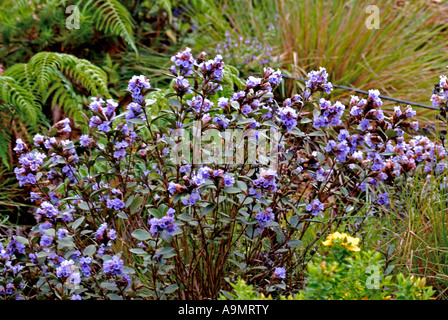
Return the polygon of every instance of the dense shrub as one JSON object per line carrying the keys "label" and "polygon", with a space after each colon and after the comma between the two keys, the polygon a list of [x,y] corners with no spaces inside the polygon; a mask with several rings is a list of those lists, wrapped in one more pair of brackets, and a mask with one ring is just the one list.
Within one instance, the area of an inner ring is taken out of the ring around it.
{"label": "dense shrub", "polygon": [[[306,287],[296,295],[281,295],[279,299],[311,300],[422,300],[431,299],[434,294],[434,290],[426,284],[426,279],[416,278],[412,276],[405,277],[401,272],[395,276],[385,275],[384,268],[385,261],[381,257],[380,253],[372,250],[362,251],[358,246],[360,239],[351,237],[344,233],[335,232],[329,235],[323,243],[325,249],[329,248],[323,256],[314,256],[307,266],[307,274]],[[233,293],[225,292],[220,299],[245,300],[273,299],[271,295],[267,297],[262,293],[258,293],[253,287],[240,278],[233,286]]]}
{"label": "dense shrub", "polygon": [[[47,132],[34,136],[34,145],[27,145],[19,138],[15,148],[20,164],[15,170],[19,184],[30,192],[39,222],[26,237],[14,236],[4,243],[1,251],[4,297],[31,299],[117,299],[128,298],[161,299],[167,298],[192,299],[217,298],[237,276],[242,276],[261,291],[268,293],[297,293],[303,284],[306,265],[320,239],[336,228],[345,226],[354,235],[361,231],[366,220],[378,219],[394,198],[394,190],[421,165],[425,174],[437,174],[446,168],[444,148],[423,136],[411,136],[407,143],[404,134],[417,129],[419,123],[409,121],[416,113],[411,107],[395,107],[395,112],[388,117],[383,112],[378,90],[370,90],[367,98],[352,97],[348,104],[327,101],[324,97],[333,90],[325,68],[310,72],[304,91],[280,103],[273,98],[272,91],[282,80],[281,72],[267,67],[259,77],[251,76],[234,92],[236,71],[225,66],[220,55],[207,61],[203,52],[195,59],[188,48],[172,57],[172,86],[164,91],[153,89],[146,76],[134,76],[126,87],[133,99],[120,114],[118,102],[94,96],[89,106],[91,114],[81,128],[84,133],[77,142],[65,139],[71,130],[69,119],[59,122]],[[151,108],[165,106],[157,116],[151,113]]]}

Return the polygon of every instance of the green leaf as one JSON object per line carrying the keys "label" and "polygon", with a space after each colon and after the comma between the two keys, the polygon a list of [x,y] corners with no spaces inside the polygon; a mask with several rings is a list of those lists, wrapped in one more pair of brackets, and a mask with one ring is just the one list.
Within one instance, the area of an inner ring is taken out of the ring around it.
{"label": "green leaf", "polygon": [[389,138],[393,138],[397,137],[398,133],[397,131],[391,129],[387,129],[389,130],[386,130],[385,134],[386,132],[386,134]]}
{"label": "green leaf", "polygon": [[128,217],[125,212],[121,211],[117,214],[118,217],[124,219],[128,219]]}
{"label": "green leaf", "polygon": [[170,98],[169,100],[168,98],[168,103],[172,106],[173,106],[179,109],[181,108],[181,103],[176,99],[174,99]]}
{"label": "green leaf", "polygon": [[28,244],[28,240],[25,238],[21,236],[15,236],[16,240],[20,243],[24,244]]}
{"label": "green leaf", "polygon": [[96,248],[95,245],[90,245],[83,250],[83,254],[86,256],[94,256],[92,255],[96,252]]}
{"label": "green leaf", "polygon": [[285,235],[283,233],[280,229],[281,228],[275,227],[274,230],[276,234],[276,237],[277,241],[280,245],[284,243],[285,239]]}
{"label": "green leaf", "polygon": [[173,284],[169,286],[164,289],[164,293],[167,294],[169,294],[174,292],[179,289],[178,285],[174,284]]}
{"label": "green leaf", "polygon": [[227,187],[223,188],[223,190],[224,192],[232,194],[239,193],[241,192],[241,189],[236,187]]}
{"label": "green leaf", "polygon": [[132,248],[131,250],[130,248],[130,252],[131,252],[138,255],[145,255],[147,252],[144,250],[140,248]]}
{"label": "green leaf", "polygon": [[206,215],[212,211],[213,211],[216,206],[213,202],[212,204],[208,204],[203,210],[202,209],[201,216],[205,216]]}
{"label": "green leaf", "polygon": [[178,219],[184,221],[189,221],[193,220],[193,217],[189,214],[181,214],[177,216]]}
{"label": "green leaf", "polygon": [[157,209],[151,208],[149,209],[148,210],[148,211],[150,214],[156,218],[160,219],[162,216],[162,215]]}
{"label": "green leaf", "polygon": [[322,131],[316,131],[309,133],[308,136],[326,136],[326,133]]}
{"label": "green leaf", "polygon": [[73,230],[75,230],[81,225],[85,218],[83,217],[81,217],[79,218],[73,222],[72,227]]}
{"label": "green leaf", "polygon": [[90,210],[89,206],[88,206],[87,202],[81,201],[83,202],[79,202],[78,205],[78,207],[83,210],[87,210],[86,211]]}
{"label": "green leaf", "polygon": [[390,245],[387,252],[388,257],[392,255],[395,249],[395,246],[394,245]]}
{"label": "green leaf", "polygon": [[244,192],[248,191],[247,190],[247,186],[246,183],[243,182],[245,181],[237,181],[236,183],[239,189],[240,189]]}
{"label": "green leaf", "polygon": [[169,247],[164,247],[160,248],[156,250],[156,254],[159,254],[164,255],[173,253],[174,249],[175,248]]}
{"label": "green leaf", "polygon": [[145,230],[141,229],[138,229],[133,232],[132,233],[131,235],[138,240],[143,241],[150,239],[152,237],[150,233]]}
{"label": "green leaf", "polygon": [[172,236],[169,234],[164,230],[163,232],[162,230],[161,237],[164,241],[165,241],[169,243],[172,241]]}
{"label": "green leaf", "polygon": [[130,210],[131,214],[135,214],[140,206],[142,205],[143,201],[144,200],[142,196],[137,196],[139,197],[135,197],[130,207]]}
{"label": "green leaf", "polygon": [[117,291],[118,289],[116,284],[114,283],[104,282],[100,284],[101,287],[111,291]]}
{"label": "green leaf", "polygon": [[308,118],[302,118],[300,121],[301,124],[305,124],[311,122],[313,122],[313,120]]}
{"label": "green leaf", "polygon": [[293,248],[295,248],[299,246],[303,245],[303,242],[297,239],[294,239],[289,241],[288,240],[287,245]]}

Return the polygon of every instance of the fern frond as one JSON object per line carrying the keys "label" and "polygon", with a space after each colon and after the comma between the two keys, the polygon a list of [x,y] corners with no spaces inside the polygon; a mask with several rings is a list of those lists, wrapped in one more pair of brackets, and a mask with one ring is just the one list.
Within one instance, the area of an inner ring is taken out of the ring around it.
{"label": "fern frond", "polygon": [[8,123],[9,123],[8,119],[10,119],[11,115],[11,113],[8,107],[0,104],[0,116],[2,119],[2,125],[0,125],[0,154],[1,164],[5,165],[8,168],[10,168],[10,164],[8,160],[9,147],[9,143],[11,142],[10,132],[11,134],[11,128],[8,128]]}
{"label": "fern frond", "polygon": [[57,72],[58,77],[59,75],[59,80],[52,85],[48,90],[48,94],[44,97],[45,101],[52,96],[51,104],[52,106],[56,105],[61,106],[65,114],[74,118],[76,122],[82,118],[82,99],[75,91],[71,82],[64,76],[62,72]]}
{"label": "fern frond", "polygon": [[19,83],[13,78],[6,76],[1,75],[0,80],[0,101],[3,101],[5,104],[10,105],[14,108],[17,113],[25,117],[33,124],[37,124],[40,116],[41,107],[32,92],[30,92]]}
{"label": "fern frond", "polygon": [[[78,58],[72,55],[52,52],[42,52],[33,56],[27,64],[17,64],[7,69],[0,77],[0,106],[3,112],[10,110],[13,118],[26,119],[26,125],[21,126],[30,132],[38,128],[38,124],[46,123],[42,108],[45,104],[51,107],[57,105],[68,115],[73,117],[75,121],[81,119],[84,97],[93,95],[110,98],[107,83],[107,74],[103,70],[87,60]],[[11,131],[0,130],[0,155],[3,163],[8,151],[4,144],[8,144],[7,134],[11,134]]]}
{"label": "fern frond", "polygon": [[107,81],[107,74],[100,68],[95,65],[89,61],[84,59],[79,59],[73,56],[66,54],[59,54],[62,58],[61,71],[73,81],[79,83],[83,87],[87,89],[92,95],[98,96],[98,95],[109,98],[110,94],[108,90]]}
{"label": "fern frond", "polygon": [[129,11],[117,0],[97,0],[95,1],[91,0],[87,2],[86,7],[95,6],[97,7],[93,8],[94,14],[94,21],[97,21],[97,28],[104,32],[113,34],[122,37],[131,48],[138,54],[133,33],[135,23]]}
{"label": "fern frond", "polygon": [[61,62],[61,57],[58,53],[50,52],[40,52],[35,55],[30,59],[29,63],[30,67],[35,73],[39,75],[37,81],[40,90],[45,90],[51,82],[52,78],[53,71],[59,69]]}

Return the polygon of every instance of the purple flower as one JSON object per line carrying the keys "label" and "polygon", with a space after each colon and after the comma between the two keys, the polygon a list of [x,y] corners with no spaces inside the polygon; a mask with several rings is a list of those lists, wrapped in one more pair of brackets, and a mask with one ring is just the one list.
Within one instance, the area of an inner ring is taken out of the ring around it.
{"label": "purple flower", "polygon": [[56,218],[59,213],[59,211],[51,202],[45,201],[44,202],[43,201],[38,209],[37,207],[36,213],[43,216],[50,218]]}
{"label": "purple flower", "polygon": [[[102,123],[102,121],[100,117],[98,116],[92,116],[90,119],[89,126],[90,128],[97,127]],[[47,147],[47,145],[45,145],[47,149],[48,148],[49,149],[50,147]]]}
{"label": "purple flower", "polygon": [[313,125],[315,128],[326,127],[329,125],[329,122],[327,118],[323,116],[319,116],[314,119]]}
{"label": "purple flower", "polygon": [[405,114],[406,118],[408,118],[412,117],[416,115],[416,111],[413,110],[411,106],[407,106],[407,108],[405,110]]}
{"label": "purple flower", "polygon": [[256,214],[255,218],[257,219],[260,226],[261,227],[265,227],[267,224],[268,223],[274,220],[274,215],[272,211],[272,208],[268,208],[264,211],[260,211],[260,212]]}
{"label": "purple flower", "polygon": [[178,76],[177,78],[176,76],[174,87],[176,91],[179,95],[183,95],[188,93],[192,93],[193,92],[191,88],[191,86],[188,80],[182,76]]}
{"label": "purple flower", "polygon": [[113,199],[108,199],[107,202],[107,207],[110,209],[119,210],[123,208],[124,208],[125,204],[123,201],[117,198]]}
{"label": "purple flower", "polygon": [[354,116],[359,116],[363,114],[363,109],[356,106],[353,106],[351,109],[350,114]]}
{"label": "purple flower", "polygon": [[385,206],[389,205],[389,195],[386,191],[385,193],[379,194],[377,197],[377,203],[380,205],[385,205]]}
{"label": "purple flower", "polygon": [[45,137],[43,135],[37,134],[36,134],[33,139],[35,146],[38,147],[42,144],[44,143]]}
{"label": "purple flower", "polygon": [[103,239],[104,234],[107,229],[107,223],[105,222],[100,225],[100,226],[97,230],[95,234],[95,238],[101,240]]}
{"label": "purple flower", "polygon": [[99,108],[101,108],[104,103],[104,102],[101,98],[93,97],[91,98],[92,102],[89,105],[89,109],[95,112],[99,112]]}
{"label": "purple flower", "polygon": [[151,88],[151,86],[149,80],[143,75],[139,75],[141,76],[133,76],[130,80],[128,84],[127,90],[131,93],[133,100],[138,103],[142,103],[144,100],[142,93],[141,95],[142,90],[147,90]]}
{"label": "purple flower", "polygon": [[66,237],[68,234],[68,230],[63,228],[59,228],[61,229],[58,229],[57,236],[58,234],[58,239],[62,239]]}
{"label": "purple flower", "polygon": [[253,88],[261,84],[261,78],[257,78],[253,76],[249,76],[246,82],[246,87],[251,88]]}
{"label": "purple flower", "polygon": [[171,61],[176,65],[171,67],[170,70],[173,74],[177,76],[178,71],[177,68],[179,68],[180,74],[180,75],[184,76],[188,76],[193,74],[193,67],[196,62],[191,53],[191,49],[187,47],[185,50],[178,53],[174,56],[171,57]]}
{"label": "purple flower", "polygon": [[315,91],[320,90],[324,91],[325,93],[329,93],[331,92],[333,88],[332,84],[328,81],[328,73],[327,73],[325,68],[321,67],[320,66],[319,71],[312,71],[308,73],[307,78],[308,78],[306,82],[305,81],[305,86],[310,89]]}
{"label": "purple flower", "polygon": [[39,243],[41,246],[42,247],[46,247],[50,246],[53,242],[53,237],[45,234],[43,234],[41,238]]}
{"label": "purple flower", "polygon": [[224,183],[225,186],[228,187],[233,186],[235,182],[235,178],[231,176],[227,175],[224,175],[223,179]]}
{"label": "purple flower", "polygon": [[366,131],[370,126],[369,120],[367,119],[362,119],[360,122],[360,130],[362,131]]}
{"label": "purple flower", "polygon": [[40,194],[34,192],[30,192],[30,199],[31,197],[30,201],[33,202],[41,198]]}
{"label": "purple flower", "polygon": [[223,108],[225,108],[229,103],[229,99],[224,97],[220,97],[218,100],[218,107]]}
{"label": "purple flower", "polygon": [[195,205],[198,200],[201,200],[201,196],[200,195],[197,191],[193,191],[189,196],[188,198],[183,199],[183,204],[186,205]]}
{"label": "purple flower", "polygon": [[103,269],[104,273],[114,275],[122,275],[123,273],[123,265],[124,263],[122,259],[121,259],[116,255],[114,255],[111,260],[104,261],[103,264]]}
{"label": "purple flower", "polygon": [[89,257],[81,257],[79,260],[79,262],[81,269],[82,272],[85,277],[89,277],[91,274],[91,269],[90,264],[92,261],[93,260]]}
{"label": "purple flower", "polygon": [[205,78],[206,79],[220,81],[222,80],[223,72],[224,68],[224,64],[222,60],[222,56],[218,54],[213,60],[204,61],[199,64],[199,67],[201,71]]}
{"label": "purple flower", "polygon": [[419,125],[418,121],[415,121],[410,123],[410,128],[414,130],[418,130],[419,126]]}
{"label": "purple flower", "polygon": [[315,216],[322,212],[325,209],[324,204],[325,203],[321,203],[318,199],[316,199],[311,203],[306,205],[306,211],[310,212],[311,214]]}
{"label": "purple flower", "polygon": [[148,221],[148,223],[150,227],[150,232],[153,236],[157,236],[161,231],[166,230],[167,234],[172,234],[176,231],[178,227],[176,223],[175,224],[174,216],[175,210],[171,208],[169,208],[166,215],[163,217],[159,219],[157,218],[153,218]]}
{"label": "purple flower", "polygon": [[326,153],[327,152],[331,152],[334,148],[335,149],[337,145],[336,141],[332,140],[329,140],[325,148]]}
{"label": "purple flower", "polygon": [[0,245],[0,258],[10,258],[15,252],[24,254],[25,252],[25,245],[17,241],[15,237],[13,236],[9,242],[5,250],[1,250],[2,248]]}
{"label": "purple flower", "polygon": [[88,134],[84,134],[80,136],[80,145],[83,147],[88,147],[90,146],[92,142],[92,141]]}
{"label": "purple flower", "polygon": [[241,109],[241,112],[246,116],[252,112],[253,112],[253,111],[250,105],[248,104],[244,104]]}
{"label": "purple flower", "polygon": [[376,89],[374,90],[369,90],[368,93],[368,97],[373,101],[376,106],[381,106],[383,103],[380,97],[380,93],[378,89],[377,91]]}
{"label": "purple flower", "polygon": [[198,113],[202,112],[204,113],[208,111],[214,105],[211,101],[207,99],[203,99],[202,96],[196,96],[191,100],[187,100],[186,103],[191,107]]}
{"label": "purple flower", "polygon": [[270,192],[275,192],[277,189],[276,180],[277,174],[274,170],[270,169],[262,169],[261,173],[259,178],[253,181],[253,185],[257,188],[260,188],[265,189]]}
{"label": "purple flower", "polygon": [[25,147],[25,144],[24,144],[22,139],[18,138],[17,140],[16,138],[16,145],[14,149],[13,149],[15,152],[19,154],[22,153]]}
{"label": "purple flower", "polygon": [[168,187],[168,191],[172,194],[176,193],[177,191],[176,184],[173,182],[169,182]]}
{"label": "purple flower", "polygon": [[64,277],[68,277],[73,273],[74,269],[74,262],[71,258],[70,260],[66,260],[62,261],[60,265],[56,269],[56,276],[59,278]]}
{"label": "purple flower", "polygon": [[106,133],[110,131],[111,130],[110,126],[110,122],[109,121],[106,121],[102,122],[102,123],[98,125],[98,130],[99,130]]}
{"label": "purple flower", "polygon": [[275,278],[285,279],[286,277],[286,273],[285,268],[281,267],[276,267],[274,271],[273,276]]}
{"label": "purple flower", "polygon": [[288,106],[285,107],[279,108],[278,112],[281,120],[286,127],[288,132],[289,131],[290,131],[296,127],[297,123],[297,115],[296,111],[292,108]]}
{"label": "purple flower", "polygon": [[229,120],[221,116],[216,116],[211,120],[221,126],[224,129],[228,128]]}
{"label": "purple flower", "polygon": [[55,137],[51,137],[46,140],[45,140],[44,144],[45,148],[50,149],[56,144],[56,139]]}
{"label": "purple flower", "polygon": [[106,108],[102,108],[103,113],[109,117],[109,118],[115,115],[115,111],[119,104],[111,99],[107,99],[109,100],[106,100]]}
{"label": "purple flower", "polygon": [[256,188],[251,187],[249,190],[249,195],[255,197],[253,198],[259,199],[263,196],[262,195],[260,191],[255,189]]}
{"label": "purple flower", "polygon": [[275,86],[279,85],[282,79],[282,75],[280,70],[275,71],[272,69],[268,67],[264,69],[265,76],[267,74],[269,74],[268,81],[271,85],[271,86]]}
{"label": "purple flower", "polygon": [[186,164],[182,166],[181,166],[179,170],[181,174],[182,173],[186,173],[191,171],[191,164]]}
{"label": "purple flower", "polygon": [[60,130],[62,130],[62,132],[67,133],[71,132],[70,121],[70,119],[69,118],[65,118],[65,119],[61,121],[61,125],[64,127]]}

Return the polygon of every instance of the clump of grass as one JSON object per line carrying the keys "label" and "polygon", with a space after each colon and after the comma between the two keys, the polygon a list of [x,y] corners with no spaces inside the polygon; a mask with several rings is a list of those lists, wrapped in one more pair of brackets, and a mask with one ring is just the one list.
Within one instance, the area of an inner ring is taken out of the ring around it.
{"label": "clump of grass", "polygon": [[438,298],[448,299],[448,193],[447,176],[446,172],[443,176],[437,177],[432,176],[428,179],[416,179],[405,188],[402,193],[404,205],[397,212],[403,218],[401,226],[401,232],[398,233],[395,241],[398,245],[399,249],[396,262],[398,266],[417,276],[423,276],[427,278],[429,284],[433,286],[438,292]]}
{"label": "clump of grass", "polygon": [[[256,37],[262,41],[270,44],[274,49],[272,53],[281,66],[293,76],[303,77],[306,70],[317,69],[320,65],[325,67],[338,84],[354,87],[365,90],[377,88],[384,94],[421,103],[429,103],[428,91],[438,79],[434,75],[442,72],[446,64],[444,35],[442,31],[444,27],[438,20],[439,12],[422,0],[409,2],[402,6],[397,6],[394,0],[381,0],[375,2],[380,11],[380,29],[370,29],[366,28],[366,21],[370,14],[366,12],[366,8],[373,3],[367,0],[337,1],[317,0],[263,0],[246,2],[243,10],[240,2],[217,1],[202,1],[190,6],[190,11],[193,18],[197,20],[201,35],[195,39],[196,47],[209,48],[224,39],[226,31],[249,37]],[[333,97],[337,98],[352,94],[351,92],[334,90]],[[285,93],[289,94],[296,89],[297,83],[290,82]]]}

